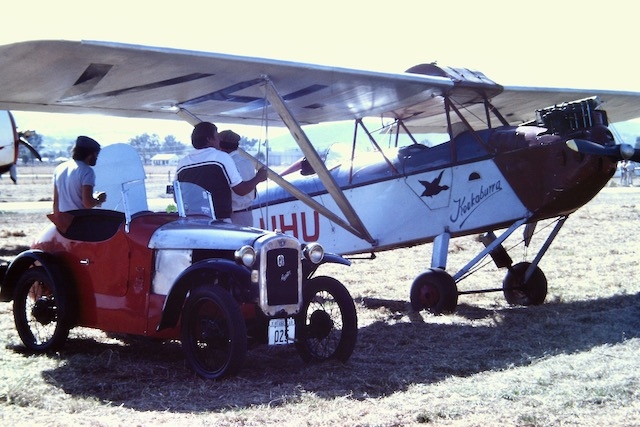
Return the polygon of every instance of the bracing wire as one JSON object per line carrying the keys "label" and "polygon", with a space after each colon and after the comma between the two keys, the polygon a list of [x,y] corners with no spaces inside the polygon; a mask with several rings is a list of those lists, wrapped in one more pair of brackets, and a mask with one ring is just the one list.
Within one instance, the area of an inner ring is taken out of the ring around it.
{"label": "bracing wire", "polygon": [[[261,127],[263,130],[262,139],[259,143],[257,155],[259,156],[262,151],[262,147],[264,144],[264,157],[266,166],[269,167],[270,163],[269,158],[269,127],[268,104],[267,95],[265,91],[263,102],[263,107],[261,119]],[[263,211],[263,206],[260,206],[260,215],[264,223],[265,228],[269,229],[268,222],[269,215],[268,213],[269,209],[268,202],[265,202]],[[269,180],[265,182],[266,191],[268,194],[269,188]]]}
{"label": "bracing wire", "polygon": [[[458,283],[480,270],[490,264],[492,261],[489,254],[488,254],[465,274],[457,280]],[[556,218],[555,220],[551,221],[535,231],[532,237],[542,232],[552,226],[560,220],[560,218]],[[525,240],[526,239],[522,238],[517,241],[512,245],[505,250],[508,252],[512,251],[515,248],[519,246],[524,244]],[[523,256],[526,257],[528,247],[525,244],[524,252]]]}

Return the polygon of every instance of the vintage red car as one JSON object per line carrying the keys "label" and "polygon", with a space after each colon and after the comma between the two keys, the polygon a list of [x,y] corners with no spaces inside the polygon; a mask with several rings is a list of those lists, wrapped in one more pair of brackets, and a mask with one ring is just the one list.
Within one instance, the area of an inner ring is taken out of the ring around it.
{"label": "vintage red car", "polygon": [[[0,301],[13,301],[15,324],[22,342],[32,352],[45,352],[58,348],[66,341],[70,329],[78,325],[110,332],[180,341],[187,360],[195,372],[203,378],[216,379],[237,373],[243,365],[250,340],[276,345],[293,344],[305,361],[330,359],[349,360],[357,338],[357,320],[355,306],[347,289],[335,278],[315,275],[322,263],[350,263],[336,254],[325,254],[320,244],[303,244],[287,234],[240,226],[212,219],[213,207],[209,193],[192,184],[175,184],[176,213],[141,211],[133,213],[130,207],[137,204],[129,198],[140,193],[127,190],[129,183],[121,183],[124,211],[105,209],[80,210],[61,214],[34,242],[31,249],[20,254],[2,269]],[[109,157],[109,147],[104,147],[100,162]]]}

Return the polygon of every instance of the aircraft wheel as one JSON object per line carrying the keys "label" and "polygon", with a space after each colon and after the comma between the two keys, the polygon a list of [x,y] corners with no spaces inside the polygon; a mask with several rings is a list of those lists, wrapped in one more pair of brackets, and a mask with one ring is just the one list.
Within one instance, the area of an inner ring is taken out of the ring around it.
{"label": "aircraft wheel", "polygon": [[68,298],[61,288],[56,284],[42,267],[35,267],[27,270],[19,279],[15,288],[13,310],[15,325],[21,340],[28,349],[37,352],[44,352],[60,348],[67,339],[70,327],[70,313],[68,309]]}
{"label": "aircraft wheel", "polygon": [[356,343],[358,331],[356,309],[351,295],[341,282],[333,278],[324,276],[319,276],[306,281],[303,291],[303,305],[300,312],[296,317],[297,336],[296,347],[302,359],[306,362],[334,359],[345,362],[350,358]]}
{"label": "aircraft wheel", "polygon": [[527,261],[513,265],[507,273],[503,283],[503,292],[506,300],[509,304],[525,306],[532,305],[539,305],[543,303],[546,297],[547,291],[547,280],[544,274],[540,268],[536,267],[530,279],[525,284],[524,279],[526,270],[531,264]]}
{"label": "aircraft wheel", "polygon": [[450,275],[441,269],[435,268],[431,268],[417,277],[414,281],[411,287],[410,296],[411,306],[414,311],[419,311],[426,309],[435,315],[451,313],[455,312],[457,304],[458,294],[456,283]]}
{"label": "aircraft wheel", "polygon": [[237,373],[243,366],[247,350],[247,341],[246,326],[239,305],[226,290],[218,286],[201,286],[191,291],[182,313],[181,328],[181,344],[187,360],[196,374],[205,379],[218,379]]}

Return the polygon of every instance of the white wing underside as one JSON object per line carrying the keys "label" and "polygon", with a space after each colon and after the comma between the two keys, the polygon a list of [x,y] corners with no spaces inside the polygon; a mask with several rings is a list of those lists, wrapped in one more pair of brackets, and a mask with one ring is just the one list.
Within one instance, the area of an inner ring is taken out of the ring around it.
{"label": "white wing underside", "polygon": [[[176,111],[182,111],[201,120],[225,123],[278,126],[283,124],[273,108],[265,100],[264,85],[267,78],[276,88],[300,125],[372,117],[402,118],[411,125],[443,130],[445,125],[442,94],[452,90],[455,82],[448,77],[401,73],[383,73],[220,54],[98,42],[56,41],[32,41],[0,46],[0,109],[30,111],[101,114],[136,118],[185,119]],[[507,87],[494,91],[491,101],[512,125],[533,119],[536,109],[568,101],[599,95],[611,121],[622,121],[640,116],[640,93],[581,89]],[[479,118],[471,121],[472,126],[485,122],[484,108],[477,104],[466,107]]]}

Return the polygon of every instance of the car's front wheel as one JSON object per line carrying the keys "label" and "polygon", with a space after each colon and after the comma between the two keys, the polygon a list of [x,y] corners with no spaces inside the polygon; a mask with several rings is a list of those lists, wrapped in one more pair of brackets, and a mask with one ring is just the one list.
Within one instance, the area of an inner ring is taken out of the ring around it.
{"label": "car's front wheel", "polygon": [[44,352],[60,348],[67,339],[70,327],[70,311],[68,307],[69,301],[64,292],[47,273],[42,266],[27,269],[18,280],[14,293],[13,312],[16,329],[24,345],[30,350],[37,352]]}
{"label": "car's front wheel", "polygon": [[238,304],[226,290],[218,286],[201,286],[190,292],[182,314],[181,327],[181,342],[185,357],[196,374],[205,379],[217,379],[237,373],[243,366],[247,350],[247,338],[245,322]]}
{"label": "car's front wheel", "polygon": [[330,277],[320,276],[308,280],[303,290],[303,305],[301,311],[296,320],[298,330],[296,344],[299,353],[304,361],[320,361],[328,359],[336,359],[344,362],[350,358],[355,346],[358,331],[356,310],[351,295],[341,282]]}

